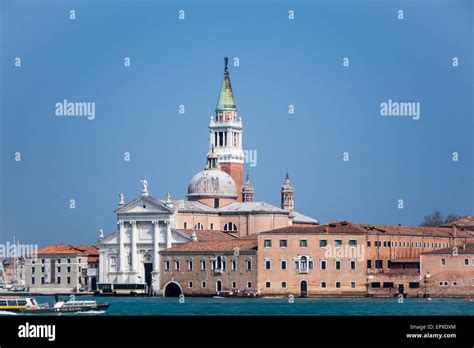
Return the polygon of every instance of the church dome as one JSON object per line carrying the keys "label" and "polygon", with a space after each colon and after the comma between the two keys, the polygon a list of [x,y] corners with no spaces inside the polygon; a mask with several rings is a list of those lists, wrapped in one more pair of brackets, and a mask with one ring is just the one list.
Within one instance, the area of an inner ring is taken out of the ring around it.
{"label": "church dome", "polygon": [[237,193],[236,184],[230,175],[219,169],[206,169],[196,174],[193,178],[192,178],[188,187],[188,198],[209,197],[232,198],[237,198]]}
{"label": "church dome", "polygon": [[228,174],[220,169],[217,156],[212,147],[207,156],[207,163],[205,169],[194,176],[189,184],[187,197],[192,199],[195,198],[213,197],[224,198],[237,198],[237,192],[236,185],[232,177]]}

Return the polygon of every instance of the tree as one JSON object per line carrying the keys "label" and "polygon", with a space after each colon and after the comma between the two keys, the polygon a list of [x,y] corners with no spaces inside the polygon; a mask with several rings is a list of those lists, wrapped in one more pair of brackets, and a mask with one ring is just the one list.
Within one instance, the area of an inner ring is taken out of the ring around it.
{"label": "tree", "polygon": [[420,226],[427,227],[437,227],[443,224],[444,220],[440,211],[436,210],[434,213],[424,216],[423,220],[420,225]]}
{"label": "tree", "polygon": [[462,219],[464,216],[459,215],[455,214],[450,214],[446,217],[445,222],[445,223],[449,223],[454,221]]}
{"label": "tree", "polygon": [[454,214],[450,214],[444,219],[440,211],[437,210],[431,214],[424,216],[423,220],[419,226],[428,227],[438,227],[444,224],[452,222],[460,219],[464,217],[466,217],[465,216]]}

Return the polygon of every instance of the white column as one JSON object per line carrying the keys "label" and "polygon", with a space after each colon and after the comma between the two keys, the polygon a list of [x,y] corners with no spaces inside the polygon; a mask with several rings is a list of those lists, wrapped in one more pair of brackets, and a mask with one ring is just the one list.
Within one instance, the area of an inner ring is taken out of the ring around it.
{"label": "white column", "polygon": [[105,283],[106,281],[106,273],[107,269],[106,268],[106,261],[107,257],[104,250],[100,250],[102,251],[99,251],[99,283]]}
{"label": "white column", "polygon": [[160,230],[159,221],[157,220],[152,222],[154,226],[153,243],[153,271],[155,272],[159,272],[160,267],[159,248],[159,242]]}
{"label": "white column", "polygon": [[137,221],[132,221],[131,224],[132,228],[131,235],[131,271],[136,273],[137,269],[137,259],[138,255],[137,251],[138,235]]}
{"label": "white column", "polygon": [[124,244],[125,242],[125,228],[124,223],[123,221],[119,221],[119,246],[118,265],[118,271],[122,273],[125,269],[125,261],[126,263],[125,256]]}
{"label": "white column", "polygon": [[170,221],[168,220],[165,221],[166,227],[166,246],[167,248],[171,248],[172,246],[172,237],[171,232]]}

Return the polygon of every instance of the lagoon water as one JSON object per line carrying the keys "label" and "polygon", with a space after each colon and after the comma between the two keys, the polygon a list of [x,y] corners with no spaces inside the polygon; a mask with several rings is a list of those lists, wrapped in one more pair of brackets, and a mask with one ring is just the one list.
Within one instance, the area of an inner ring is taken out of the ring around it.
{"label": "lagoon water", "polygon": [[[167,316],[180,315],[188,316],[231,315],[256,316],[278,316],[282,315],[297,316],[309,315],[324,316],[352,316],[365,315],[380,316],[391,315],[396,316],[419,315],[474,315],[474,302],[469,302],[465,299],[433,299],[429,301],[425,299],[407,298],[400,305],[397,298],[382,299],[374,298],[295,298],[292,304],[288,298],[268,298],[250,299],[228,298],[203,298],[193,297],[185,298],[182,304],[178,298],[148,297],[103,297],[79,296],[75,299],[94,299],[101,303],[106,302],[110,304],[108,311],[104,315],[163,315]],[[54,303],[54,298],[49,296],[34,296],[39,303]],[[77,314],[79,315],[95,315],[91,314]]]}

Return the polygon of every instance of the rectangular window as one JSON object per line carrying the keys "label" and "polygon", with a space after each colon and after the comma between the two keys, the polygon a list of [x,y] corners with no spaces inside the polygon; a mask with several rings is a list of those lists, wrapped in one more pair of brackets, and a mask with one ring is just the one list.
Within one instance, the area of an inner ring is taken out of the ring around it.
{"label": "rectangular window", "polygon": [[67,272],[70,273],[71,272],[71,268],[69,265],[67,268]]}
{"label": "rectangular window", "polygon": [[337,247],[342,247],[342,240],[334,240],[334,245],[337,249]]}
{"label": "rectangular window", "polygon": [[41,280],[41,284],[45,284],[45,279],[42,275]]}
{"label": "rectangular window", "polygon": [[186,229],[187,229],[187,222],[184,222],[183,228]]}
{"label": "rectangular window", "polygon": [[204,281],[201,282],[201,287],[204,288],[206,288],[206,282]]}
{"label": "rectangular window", "polygon": [[252,282],[247,282],[247,288],[252,288]]}
{"label": "rectangular window", "polygon": [[469,259],[465,258],[467,259],[464,259],[464,264],[465,266],[469,266]]}
{"label": "rectangular window", "polygon": [[188,267],[188,271],[192,271],[193,269],[193,262],[192,260],[188,260],[187,263]]}
{"label": "rectangular window", "polygon": [[441,266],[445,266],[446,264],[446,260],[447,259],[443,258],[439,261],[441,262]]}
{"label": "rectangular window", "polygon": [[31,279],[31,283],[34,284],[35,284],[35,277],[32,277]]}
{"label": "rectangular window", "polygon": [[236,260],[232,260],[231,263],[231,269],[232,271],[236,271],[237,269],[237,262]]}
{"label": "rectangular window", "polygon": [[392,264],[391,260],[387,260],[387,268],[389,268],[390,269]]}
{"label": "rectangular window", "polygon": [[337,288],[341,288],[341,282],[337,281],[335,284],[336,289]]}
{"label": "rectangular window", "polygon": [[327,240],[320,240],[320,247],[323,248],[327,247],[328,243]]}
{"label": "rectangular window", "polygon": [[175,270],[178,271],[180,270],[180,262],[181,261],[177,260],[175,262]]}
{"label": "rectangular window", "polygon": [[287,283],[283,281],[282,283],[281,281],[281,288],[286,288],[287,287]]}
{"label": "rectangular window", "polygon": [[272,243],[272,241],[268,239],[267,239],[265,240],[264,241],[264,247],[271,247]]}
{"label": "rectangular window", "polygon": [[282,270],[286,270],[287,268],[287,262],[286,260],[282,260],[281,263],[281,268]]}
{"label": "rectangular window", "polygon": [[372,282],[371,285],[372,288],[380,288],[380,282]]}
{"label": "rectangular window", "polygon": [[266,288],[271,288],[271,282],[266,282],[265,285]]}
{"label": "rectangular window", "polygon": [[32,267],[32,274],[36,273],[35,272],[35,267]]}
{"label": "rectangular window", "polygon": [[44,273],[45,271],[45,267],[41,267],[41,272]]}
{"label": "rectangular window", "polygon": [[165,270],[168,271],[170,270],[170,262],[169,260],[165,260]]}
{"label": "rectangular window", "polygon": [[321,265],[321,270],[326,270],[327,266],[327,261],[325,260],[321,260],[320,267]]}
{"label": "rectangular window", "polygon": [[251,271],[252,269],[252,260],[246,260],[246,267],[247,271]]}
{"label": "rectangular window", "polygon": [[188,288],[193,288],[193,283],[194,282],[190,281],[188,283]]}
{"label": "rectangular window", "polygon": [[62,272],[61,271],[61,267],[59,265],[57,268],[58,273]]}
{"label": "rectangular window", "polygon": [[285,238],[284,240],[280,240],[279,243],[280,247],[287,247],[287,241]]}
{"label": "rectangular window", "polygon": [[270,260],[266,260],[265,263],[265,268],[266,270],[270,270],[271,268],[271,262]]}
{"label": "rectangular window", "polygon": [[336,260],[335,263],[335,268],[336,270],[340,270],[341,268],[341,262],[340,260]]}
{"label": "rectangular window", "polygon": [[205,260],[201,260],[200,263],[201,267],[201,271],[205,271],[206,269],[206,262]]}
{"label": "rectangular window", "polygon": [[351,282],[350,284],[351,288],[355,288],[356,286],[356,282]]}
{"label": "rectangular window", "polygon": [[71,259],[69,257],[67,260],[67,263],[71,263]]}
{"label": "rectangular window", "polygon": [[349,246],[352,247],[356,247],[357,245],[357,240],[350,240],[349,242]]}
{"label": "rectangular window", "polygon": [[214,230],[214,225],[212,222],[210,225],[210,230]]}
{"label": "rectangular window", "polygon": [[308,243],[307,244],[307,240],[300,240],[300,247],[307,247]]}
{"label": "rectangular window", "polygon": [[61,284],[61,277],[57,277],[57,284]]}
{"label": "rectangular window", "polygon": [[420,286],[419,282],[410,282],[409,284],[409,288],[419,288]]}
{"label": "rectangular window", "polygon": [[67,284],[71,284],[71,278],[69,275],[67,278]]}
{"label": "rectangular window", "polygon": [[375,260],[375,268],[380,269],[384,268],[383,267],[383,260]]}
{"label": "rectangular window", "polygon": [[231,285],[232,283],[232,288],[235,289],[237,288],[237,282],[236,281],[232,281]]}
{"label": "rectangular window", "polygon": [[384,282],[383,284],[383,288],[392,288],[394,287],[394,283],[392,282]]}
{"label": "rectangular window", "polygon": [[356,270],[356,262],[355,260],[351,260],[350,263],[350,269],[352,270]]}
{"label": "rectangular window", "polygon": [[371,242],[369,239],[367,242],[367,247],[371,247]]}
{"label": "rectangular window", "polygon": [[367,269],[371,269],[372,267],[372,260],[367,260]]}
{"label": "rectangular window", "polygon": [[327,283],[324,281],[322,282],[321,283],[321,288],[326,288],[327,287]]}

